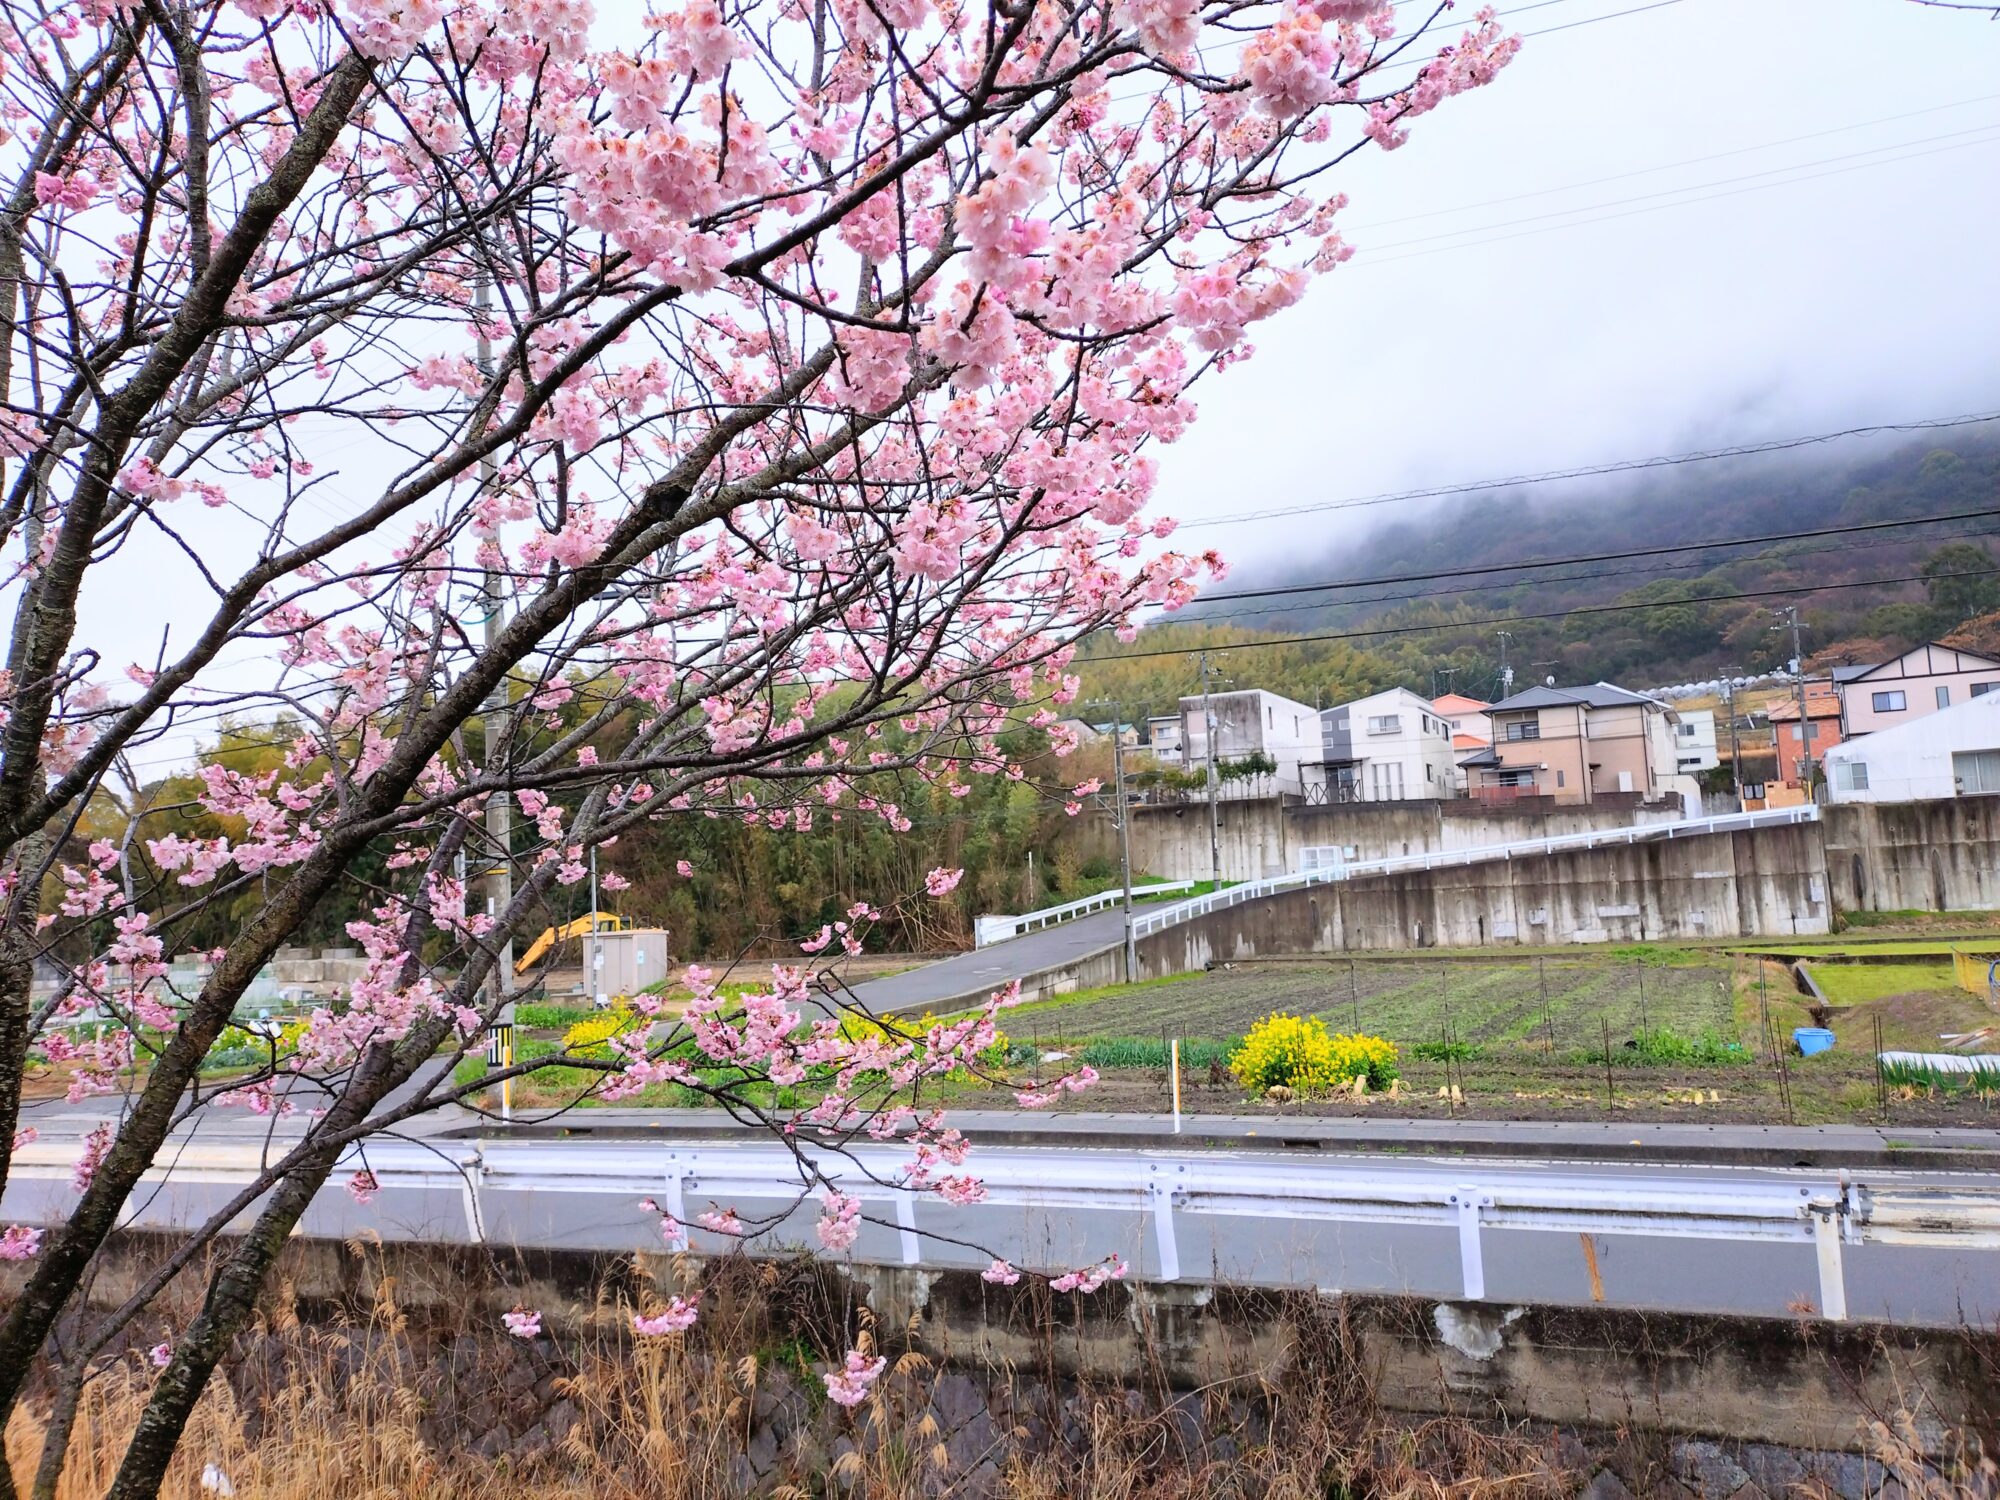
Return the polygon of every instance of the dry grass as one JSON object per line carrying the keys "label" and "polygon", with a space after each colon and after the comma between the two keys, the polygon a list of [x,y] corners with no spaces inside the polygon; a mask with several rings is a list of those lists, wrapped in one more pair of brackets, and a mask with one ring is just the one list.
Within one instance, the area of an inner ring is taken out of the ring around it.
{"label": "dry grass", "polygon": [[[760,1268],[744,1268],[733,1285],[709,1284],[703,1324],[691,1341],[631,1344],[613,1332],[624,1312],[610,1301],[584,1330],[530,1352],[502,1337],[413,1327],[394,1306],[392,1284],[362,1323],[305,1328],[284,1311],[272,1314],[202,1401],[162,1494],[173,1500],[207,1500],[202,1471],[214,1464],[245,1500],[520,1500],[721,1500],[749,1493],[745,1448],[759,1449],[757,1492],[793,1500],[832,1495],[874,1500],[983,1496],[1023,1500],[1321,1500],[1330,1495],[1538,1500],[1573,1493],[1579,1476],[1562,1473],[1542,1440],[1453,1420],[1413,1424],[1377,1414],[1338,1316],[1304,1318],[1283,1379],[1245,1375],[1179,1394],[976,1371],[982,1393],[997,1381],[1007,1394],[991,1424],[981,1414],[973,1441],[944,1429],[942,1387],[956,1376],[913,1347],[899,1353],[868,1405],[848,1414],[826,1404],[812,1362],[837,1339],[873,1339],[866,1309],[833,1306]],[[153,1371],[133,1352],[96,1379],[81,1410],[59,1500],[102,1496],[147,1395]],[[561,1437],[488,1458],[471,1451],[481,1403],[505,1402],[510,1395],[539,1405],[565,1404],[573,1423]],[[6,1431],[6,1456],[25,1495],[42,1446],[39,1413],[22,1411]],[[525,1394],[537,1368],[540,1394]]]}

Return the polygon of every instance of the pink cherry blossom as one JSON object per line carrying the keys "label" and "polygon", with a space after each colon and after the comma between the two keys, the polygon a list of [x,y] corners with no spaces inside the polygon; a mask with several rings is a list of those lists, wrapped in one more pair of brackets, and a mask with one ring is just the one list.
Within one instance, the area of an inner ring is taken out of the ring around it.
{"label": "pink cherry blossom", "polygon": [[934,898],[941,898],[955,889],[963,878],[964,869],[933,868],[926,877],[925,884],[927,893]]}
{"label": "pink cherry blossom", "polygon": [[830,1251],[843,1252],[851,1249],[858,1238],[860,1230],[860,1202],[855,1198],[829,1188],[823,1196],[823,1211],[816,1224],[816,1233],[821,1244]]}
{"label": "pink cherry blossom", "polygon": [[1008,1262],[997,1257],[986,1270],[981,1273],[982,1280],[998,1285],[1015,1285],[1021,1280],[1021,1273]]}
{"label": "pink cherry blossom", "polygon": [[26,1261],[38,1255],[44,1232],[43,1228],[18,1225],[11,1225],[0,1231],[0,1261]]}
{"label": "pink cherry blossom", "polygon": [[155,1369],[164,1369],[172,1362],[173,1348],[171,1342],[164,1341],[150,1348],[147,1357],[149,1362]]}
{"label": "pink cherry blossom", "polygon": [[886,1367],[886,1358],[878,1357],[871,1360],[858,1349],[848,1353],[842,1366],[823,1375],[829,1399],[838,1405],[851,1409],[860,1405],[867,1399],[871,1388]]}
{"label": "pink cherry blossom", "polygon": [[1128,1266],[1115,1252],[1104,1261],[1066,1273],[1050,1281],[1051,1289],[1058,1292],[1092,1293],[1113,1280],[1121,1279],[1127,1274]]}
{"label": "pink cherry blossom", "polygon": [[669,1299],[665,1306],[653,1314],[645,1316],[634,1314],[633,1327],[635,1334],[641,1337],[660,1337],[683,1332],[696,1322],[698,1314],[697,1302],[676,1296]]}
{"label": "pink cherry blossom", "polygon": [[516,1339],[531,1340],[540,1335],[542,1326],[542,1314],[538,1311],[531,1311],[518,1308],[503,1315],[502,1322],[506,1331]]}

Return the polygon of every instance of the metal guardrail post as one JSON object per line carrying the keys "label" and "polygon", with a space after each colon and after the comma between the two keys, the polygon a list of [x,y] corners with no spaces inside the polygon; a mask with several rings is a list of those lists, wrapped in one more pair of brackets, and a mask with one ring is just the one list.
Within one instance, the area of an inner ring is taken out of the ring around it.
{"label": "metal guardrail post", "polygon": [[[1156,1164],[1149,1167],[1149,1190],[1158,1262],[1158,1279],[1168,1282],[1176,1281],[1181,1277],[1176,1233],[1173,1215],[1176,1189],[1173,1183],[1165,1178],[1163,1168]],[[1186,1166],[1176,1166],[1172,1171],[1177,1178],[1185,1175]]]}
{"label": "metal guardrail post", "polygon": [[686,1226],[685,1182],[691,1171],[695,1159],[692,1154],[685,1156],[678,1152],[669,1152],[664,1177],[665,1207],[675,1226],[675,1233],[667,1238],[667,1248],[677,1253],[684,1252],[690,1247]]}
{"label": "metal guardrail post", "polygon": [[1464,1299],[1470,1301],[1484,1301],[1486,1294],[1480,1220],[1481,1210],[1492,1205],[1492,1196],[1472,1187],[1461,1187],[1449,1199],[1457,1211],[1459,1242]]}
{"label": "metal guardrail post", "polygon": [[1811,1216],[1820,1286],[1820,1314],[1830,1321],[1845,1321],[1848,1315],[1841,1241],[1841,1221],[1844,1217],[1842,1204],[1822,1208],[1816,1205],[1807,1210]]}

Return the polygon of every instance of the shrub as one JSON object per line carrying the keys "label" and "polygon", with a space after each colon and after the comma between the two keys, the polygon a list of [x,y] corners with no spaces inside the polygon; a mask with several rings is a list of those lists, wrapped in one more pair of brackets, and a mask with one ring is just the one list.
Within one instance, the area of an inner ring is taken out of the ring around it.
{"label": "shrub", "polygon": [[582,1053],[645,1023],[631,1011],[622,1007],[587,1015],[568,1027],[561,1042],[565,1050]]}
{"label": "shrub", "polygon": [[1301,1093],[1320,1093],[1347,1086],[1355,1076],[1366,1076],[1369,1088],[1387,1087],[1397,1076],[1397,1047],[1383,1038],[1357,1034],[1330,1034],[1322,1020],[1275,1013],[1254,1025],[1229,1061],[1233,1072],[1246,1089],[1259,1094],[1280,1084]]}
{"label": "shrub", "polygon": [[[1157,1038],[1120,1037],[1088,1040],[1076,1049],[1076,1056],[1081,1062],[1096,1068],[1168,1068],[1171,1064],[1171,1046]],[[1180,1059],[1183,1070],[1206,1068],[1213,1062],[1229,1062],[1232,1043],[1210,1039],[1188,1038],[1180,1042]]]}
{"label": "shrub", "polygon": [[544,1003],[518,1004],[515,1008],[515,1025],[534,1030],[562,1030],[595,1017],[599,1013],[591,1006]]}
{"label": "shrub", "polygon": [[1628,1050],[1628,1059],[1639,1063],[1653,1065],[1722,1066],[1749,1063],[1754,1059],[1741,1043],[1727,1039],[1713,1031],[1705,1031],[1697,1037],[1685,1037],[1668,1028],[1658,1028],[1637,1034]]}

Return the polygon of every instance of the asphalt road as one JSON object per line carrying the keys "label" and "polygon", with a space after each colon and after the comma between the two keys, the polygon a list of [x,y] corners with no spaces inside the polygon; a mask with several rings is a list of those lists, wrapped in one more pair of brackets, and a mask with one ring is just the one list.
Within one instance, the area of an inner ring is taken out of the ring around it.
{"label": "asphalt road", "polygon": [[877,1014],[939,1009],[956,1001],[970,1006],[1014,979],[1122,945],[1125,919],[1122,910],[1113,908],[887,977],[855,986],[855,994]]}

